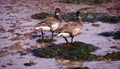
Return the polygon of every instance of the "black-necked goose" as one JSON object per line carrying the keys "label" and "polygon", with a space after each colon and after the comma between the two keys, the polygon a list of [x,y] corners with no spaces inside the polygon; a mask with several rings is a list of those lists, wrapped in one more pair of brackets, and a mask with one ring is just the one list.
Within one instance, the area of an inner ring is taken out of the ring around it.
{"label": "black-necked goose", "polygon": [[75,36],[81,33],[83,25],[81,20],[80,13],[78,10],[76,14],[77,18],[77,21],[75,22],[69,22],[63,26],[63,27],[59,29],[59,33],[58,36],[62,36],[66,41],[68,43],[67,37],[71,37],[71,42],[73,42],[73,40],[74,36]]}
{"label": "black-necked goose", "polygon": [[62,21],[60,17],[60,12],[61,12],[59,8],[56,8],[55,11],[55,18],[52,17],[48,18],[36,25],[35,29],[38,30],[40,30],[42,35],[43,40],[44,39],[44,35],[43,31],[50,31],[52,34],[52,39],[53,37],[54,31],[59,29],[60,25]]}

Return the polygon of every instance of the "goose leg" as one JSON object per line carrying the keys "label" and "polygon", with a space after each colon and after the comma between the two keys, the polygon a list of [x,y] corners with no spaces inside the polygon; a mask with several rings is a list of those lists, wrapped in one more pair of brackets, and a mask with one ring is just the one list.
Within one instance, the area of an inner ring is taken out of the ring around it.
{"label": "goose leg", "polygon": [[54,31],[51,31],[52,33],[51,37],[52,35],[52,39],[53,39],[54,33]]}
{"label": "goose leg", "polygon": [[74,37],[70,32],[71,42],[73,42],[73,39]]}
{"label": "goose leg", "polygon": [[71,36],[71,42],[73,42],[73,40],[74,36]]}
{"label": "goose leg", "polygon": [[66,37],[62,37],[65,39],[66,43],[68,43],[68,41]]}
{"label": "goose leg", "polygon": [[44,34],[42,30],[41,31],[42,39],[44,39]]}

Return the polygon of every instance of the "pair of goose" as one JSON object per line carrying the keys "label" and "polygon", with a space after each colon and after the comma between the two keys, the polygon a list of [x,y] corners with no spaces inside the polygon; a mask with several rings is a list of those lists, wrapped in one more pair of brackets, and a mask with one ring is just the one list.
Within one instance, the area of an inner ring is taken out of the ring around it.
{"label": "pair of goose", "polygon": [[60,16],[60,12],[61,12],[59,8],[56,8],[55,11],[55,18],[52,17],[45,20],[37,24],[35,28],[36,30],[40,30],[41,31],[42,39],[44,39],[44,35],[43,31],[49,31],[53,34],[51,35],[53,40],[54,32],[57,31],[58,33],[57,37],[58,36],[59,36],[63,37],[66,41],[68,43],[67,37],[71,37],[71,42],[73,42],[73,40],[74,36],[75,36],[81,33],[81,32],[83,25],[81,20],[80,13],[78,10],[76,13],[77,21],[75,22],[67,22],[67,24],[66,24],[62,27],[60,28],[62,21],[61,17]]}

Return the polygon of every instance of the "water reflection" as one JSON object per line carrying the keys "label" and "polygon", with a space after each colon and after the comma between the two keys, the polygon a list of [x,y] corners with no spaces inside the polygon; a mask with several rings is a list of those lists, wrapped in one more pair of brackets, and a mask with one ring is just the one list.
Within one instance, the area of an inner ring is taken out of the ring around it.
{"label": "water reflection", "polygon": [[39,43],[41,44],[41,48],[45,48],[54,44],[55,43],[49,43],[41,42],[43,43]]}
{"label": "water reflection", "polygon": [[[68,68],[66,69],[71,68],[82,67],[83,65],[83,61],[77,61],[64,59],[59,57],[55,57],[55,60],[58,66],[59,66],[63,69],[66,68],[64,69]],[[50,46],[54,46],[54,43],[42,42],[40,43],[41,47],[42,48],[46,48]]]}
{"label": "water reflection", "polygon": [[58,64],[59,65],[63,67],[64,68],[73,68],[82,67],[83,65],[83,61],[79,61],[69,60],[57,57],[56,56],[55,60]]}

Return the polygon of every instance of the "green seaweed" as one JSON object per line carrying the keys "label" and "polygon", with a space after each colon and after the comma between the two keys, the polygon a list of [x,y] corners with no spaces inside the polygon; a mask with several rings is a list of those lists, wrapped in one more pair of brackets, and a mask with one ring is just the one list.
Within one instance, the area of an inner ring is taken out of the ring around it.
{"label": "green seaweed", "polygon": [[50,46],[45,48],[40,48],[32,50],[33,55],[38,57],[45,58],[50,58],[59,57],[64,59],[71,60],[80,61],[78,60],[87,61],[92,61],[96,60],[94,61],[106,60],[110,60],[115,61],[120,60],[120,52],[117,52],[109,53],[104,56],[97,56],[94,54],[89,53],[92,52],[100,48],[93,46],[95,45],[88,44],[81,42],[75,42],[73,43],[65,43],[53,45]]}
{"label": "green seaweed", "polygon": [[109,53],[104,56],[104,58],[108,60],[112,60],[115,61],[120,60],[120,52],[111,52],[113,53]]}
{"label": "green seaweed", "polygon": [[91,5],[100,4],[107,3],[111,1],[109,0],[59,0],[60,4],[61,3],[74,4],[78,4],[82,3]]}
{"label": "green seaweed", "polygon": [[109,32],[103,32],[98,35],[100,35],[105,37],[109,37],[114,35],[113,31]]}
{"label": "green seaweed", "polygon": [[[120,22],[120,16],[108,16],[102,13],[86,13],[81,13],[82,21],[85,22],[94,22],[99,21],[112,23],[112,24]],[[76,19],[76,13],[74,12],[71,12],[67,13],[61,14],[61,18],[65,20],[66,21],[76,21],[77,17]],[[89,18],[89,14],[92,16],[90,17]]]}
{"label": "green seaweed", "polygon": [[114,40],[115,38],[116,40],[120,39],[120,31],[115,31],[117,32],[110,31],[112,32],[103,32],[99,34],[98,35],[106,37],[108,37],[112,36]]}
{"label": "green seaweed", "polygon": [[[99,21],[112,23],[112,24],[120,22],[120,16],[108,16],[102,13],[86,13],[81,13],[82,21],[85,22],[94,22]],[[76,16],[76,12],[70,12],[68,13],[61,13],[61,15],[60,15],[62,19],[64,19],[66,21],[76,21],[77,20]],[[41,19],[39,20],[44,19],[45,19],[52,16],[53,17],[55,16],[53,14],[45,13],[40,13],[38,14],[37,14],[30,16],[34,19]],[[92,16],[90,17],[89,18],[89,14]],[[84,9],[83,7],[82,9]],[[85,7],[85,9],[86,9],[86,8]]]}
{"label": "green seaweed", "polygon": [[75,42],[73,43],[68,43],[70,44],[64,43],[52,46],[50,46],[46,48],[39,48],[32,51],[34,53],[32,54],[38,57],[48,58],[52,58],[58,56],[62,58],[73,60],[89,60],[87,61],[91,60],[95,60],[91,58],[94,58],[92,57],[96,58],[96,56],[89,53],[97,49],[99,48],[94,46],[93,45],[80,42]]}
{"label": "green seaweed", "polygon": [[72,4],[70,3],[75,4],[79,4],[83,1],[81,0],[59,0],[60,3],[65,3]]}
{"label": "green seaweed", "polygon": [[[68,12],[70,13],[65,13],[61,15],[61,18],[65,20],[66,21],[76,21],[77,20],[76,16],[76,12]],[[82,21],[94,22],[92,21],[94,21],[93,18],[88,18],[87,19],[88,15],[87,13],[81,13]]]}
{"label": "green seaweed", "polygon": [[70,12],[72,13],[65,13],[61,14],[61,18],[65,20],[66,22],[69,21],[76,21],[76,13],[74,12]]}
{"label": "green seaweed", "polygon": [[39,20],[44,19],[45,19],[52,16],[51,14],[43,12],[44,13],[42,13],[31,15],[31,18],[36,19],[41,19]]}
{"label": "green seaweed", "polygon": [[99,20],[103,22],[116,23],[120,22],[120,16],[104,16],[99,19]]}
{"label": "green seaweed", "polygon": [[42,42],[47,43],[52,43],[56,41],[56,40],[51,38],[47,38],[45,39],[37,39],[38,44],[39,43],[44,43]]}

